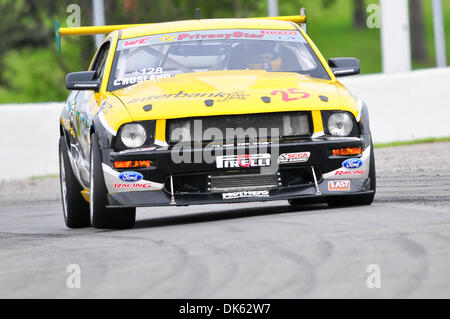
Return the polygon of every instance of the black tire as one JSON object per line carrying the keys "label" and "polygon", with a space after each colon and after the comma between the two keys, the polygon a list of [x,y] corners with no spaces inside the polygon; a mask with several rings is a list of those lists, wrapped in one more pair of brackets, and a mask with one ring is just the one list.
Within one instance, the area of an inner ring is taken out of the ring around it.
{"label": "black tire", "polygon": [[59,143],[59,157],[60,179],[60,185],[64,219],[65,223],[68,228],[81,228],[90,226],[89,205],[84,199],[81,194],[82,188],[76,178],[69,159],[68,150],[64,137],[61,137]]}
{"label": "black tire", "polygon": [[107,208],[107,191],[104,178],[102,166],[102,159],[97,136],[94,133],[91,137],[91,150],[90,171],[91,175],[90,182],[90,193],[91,197],[90,204],[90,219],[93,227],[103,229],[122,229],[131,228],[135,225],[136,208]]}
{"label": "black tire", "polygon": [[369,170],[370,186],[370,190],[373,190],[373,193],[369,194],[354,195],[346,196],[340,196],[327,198],[327,202],[330,207],[341,207],[358,206],[371,205],[374,199],[376,190],[376,173],[374,152],[372,140],[370,145],[371,149],[370,162]]}

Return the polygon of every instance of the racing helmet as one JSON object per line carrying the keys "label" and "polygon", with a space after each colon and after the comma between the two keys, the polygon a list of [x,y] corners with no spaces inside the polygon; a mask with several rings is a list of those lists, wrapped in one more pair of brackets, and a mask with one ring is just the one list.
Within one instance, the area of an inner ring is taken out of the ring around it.
{"label": "racing helmet", "polygon": [[248,46],[248,68],[254,70],[280,71],[282,63],[282,59],[280,55],[280,48],[279,44],[272,41],[253,41],[255,42]]}

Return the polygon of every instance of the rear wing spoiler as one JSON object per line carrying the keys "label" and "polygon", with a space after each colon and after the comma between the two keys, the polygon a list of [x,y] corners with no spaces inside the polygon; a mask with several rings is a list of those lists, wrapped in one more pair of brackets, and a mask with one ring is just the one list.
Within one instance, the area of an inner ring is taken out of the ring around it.
{"label": "rear wing spoiler", "polygon": [[[61,53],[61,36],[93,35],[102,34],[108,34],[114,31],[135,27],[149,25],[152,23],[142,24],[130,24],[120,25],[98,26],[77,27],[69,28],[61,28],[58,19],[55,22],[55,34],[58,52]],[[259,17],[253,19],[266,19],[273,20],[290,21],[295,23],[300,24],[301,28],[306,32],[307,20],[306,11],[303,7],[300,11],[300,15],[285,16],[267,17]]]}

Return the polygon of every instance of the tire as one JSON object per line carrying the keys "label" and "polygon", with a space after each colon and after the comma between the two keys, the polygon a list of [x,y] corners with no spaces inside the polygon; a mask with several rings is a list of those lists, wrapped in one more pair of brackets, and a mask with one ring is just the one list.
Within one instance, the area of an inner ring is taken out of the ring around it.
{"label": "tire", "polygon": [[64,137],[62,136],[59,142],[59,157],[60,179],[60,185],[64,219],[65,223],[68,228],[81,228],[90,226],[89,205],[84,199],[81,194],[82,189],[75,176],[69,159],[68,150]]}
{"label": "tire", "polygon": [[89,208],[90,206],[90,220],[93,227],[103,229],[121,229],[132,228],[135,223],[136,208],[107,208],[107,193],[102,166],[102,160],[97,135],[95,134],[91,135],[90,167],[90,194],[91,198]]}
{"label": "tire", "polygon": [[371,149],[369,174],[370,182],[370,190],[373,190],[373,193],[370,194],[354,195],[338,197],[333,197],[327,198],[327,202],[330,207],[341,207],[360,206],[371,205],[374,199],[376,190],[376,173],[374,153],[373,145],[372,140],[370,145]]}

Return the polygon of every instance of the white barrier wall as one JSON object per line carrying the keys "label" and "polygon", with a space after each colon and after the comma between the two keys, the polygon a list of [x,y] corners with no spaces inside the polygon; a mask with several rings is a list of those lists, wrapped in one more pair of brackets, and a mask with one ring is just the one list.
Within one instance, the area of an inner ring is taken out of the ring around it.
{"label": "white barrier wall", "polygon": [[450,100],[446,94],[450,92],[450,68],[434,69],[421,70],[407,73],[389,74],[380,74],[357,76],[339,79],[354,95],[363,99],[368,105],[374,143],[411,140],[432,137],[450,137]]}
{"label": "white barrier wall", "polygon": [[57,174],[58,170],[58,151],[59,129],[59,117],[64,103],[45,103],[41,104],[0,105],[0,180],[5,180],[25,178],[50,174]]}
{"label": "white barrier wall", "polygon": [[[340,79],[354,94],[368,103],[374,143],[408,140],[431,137],[450,137],[450,101],[445,92],[450,92],[450,68],[415,71],[410,73],[386,75],[381,74],[350,77]],[[58,173],[58,156],[59,118],[63,103],[42,103],[44,104],[0,105],[0,180],[7,180]]]}

